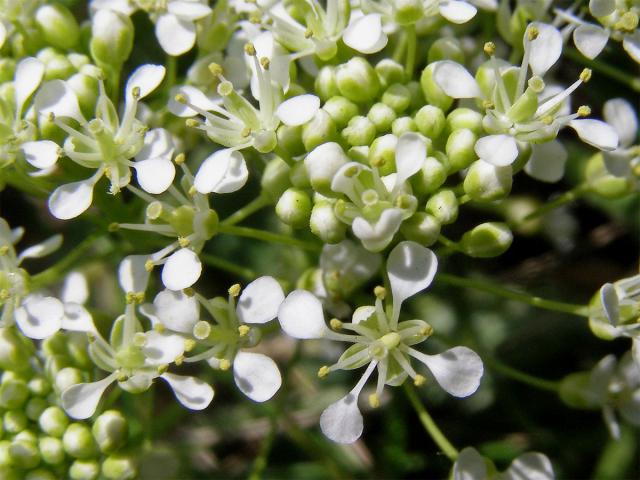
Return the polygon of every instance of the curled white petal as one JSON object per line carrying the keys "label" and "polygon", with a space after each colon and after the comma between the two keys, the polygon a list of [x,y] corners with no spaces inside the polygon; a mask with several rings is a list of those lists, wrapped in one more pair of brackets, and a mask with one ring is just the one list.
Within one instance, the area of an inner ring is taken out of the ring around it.
{"label": "curled white petal", "polygon": [[574,30],[573,37],[574,43],[577,49],[586,57],[590,59],[596,58],[602,51],[605,47],[609,39],[609,35],[608,31],[595,25],[584,24],[579,26]]}
{"label": "curled white petal", "polygon": [[353,20],[345,30],[343,34],[343,40],[346,45],[361,53],[368,54],[376,53],[384,48],[388,41],[388,37],[383,31],[381,18],[381,14],[369,14]]}
{"label": "curled white petal", "polygon": [[396,185],[403,184],[406,180],[419,171],[426,159],[427,149],[426,141],[422,135],[414,132],[408,132],[401,135],[397,143],[395,156],[397,173],[396,180]]}
{"label": "curled white petal", "polygon": [[74,91],[62,80],[53,80],[43,84],[36,94],[34,102],[36,111],[40,114],[45,116],[51,113],[59,117],[68,117],[76,120],[81,123],[86,122],[80,110],[77,97]]}
{"label": "curled white petal", "polygon": [[464,24],[473,18],[477,14],[477,9],[469,3],[465,1],[448,0],[440,2],[439,11],[442,16],[451,22],[457,24]]}
{"label": "curled white petal", "polygon": [[574,129],[582,141],[601,150],[612,151],[618,147],[619,141],[618,135],[613,127],[602,121],[591,119],[578,119],[570,121],[569,126]]}
{"label": "curled white petal", "polygon": [[61,321],[61,328],[70,331],[91,332],[95,332],[97,331],[90,313],[80,304],[70,302],[68,303],[64,303],[64,314]]}
{"label": "curled white petal", "polygon": [[19,116],[22,112],[23,107],[26,101],[34,92],[40,84],[43,78],[45,71],[45,66],[41,61],[33,57],[27,57],[20,61],[16,67],[14,79],[15,97],[16,111]]}
{"label": "curled white petal", "polygon": [[119,283],[124,292],[144,292],[147,287],[149,277],[149,273],[145,267],[146,262],[151,258],[147,255],[130,255],[123,259],[119,266],[118,273]]}
{"label": "curled white petal", "polygon": [[277,392],[281,385],[282,381],[280,372],[276,364],[270,357],[259,353],[238,351],[233,362],[233,367],[234,379],[237,386],[243,393],[251,399],[257,402],[263,402],[269,400]]}
{"label": "curled white petal", "polygon": [[605,121],[614,128],[618,134],[619,138],[619,142],[621,146],[631,146],[635,140],[639,127],[638,122],[638,118],[633,108],[629,102],[621,98],[613,98],[604,103],[603,114]]}
{"label": "curled white petal", "polygon": [[321,429],[325,436],[337,443],[349,444],[354,442],[362,435],[363,429],[363,417],[359,410],[357,403],[357,395],[351,392],[336,402],[328,406],[321,415],[320,420]]}
{"label": "curled white petal", "polygon": [[532,177],[542,181],[551,183],[559,181],[564,176],[564,169],[568,155],[566,150],[560,142],[556,140],[551,140],[553,141],[541,144],[532,144],[532,153],[525,167],[526,173]]}
{"label": "curled white petal", "polygon": [[201,410],[207,407],[211,402],[214,396],[214,390],[210,385],[195,377],[175,375],[175,374],[164,373],[160,377],[166,381],[172,389],[179,402],[186,407],[192,410]]}
{"label": "curled white petal", "polygon": [[238,301],[237,310],[238,319],[243,323],[260,324],[268,322],[276,317],[280,306],[284,300],[284,294],[280,284],[272,277],[266,275],[255,280],[245,287],[242,292]]}
{"label": "curled white petal", "polygon": [[58,159],[58,154],[60,147],[55,142],[48,140],[42,140],[38,141],[34,141],[24,142],[20,147],[23,152],[26,161],[31,165],[39,169],[45,169],[53,167],[56,163]]}
{"label": "curled white petal", "polygon": [[299,339],[308,339],[321,338],[328,330],[325,324],[321,302],[310,292],[303,290],[295,290],[288,295],[279,307],[278,314],[278,319],[282,328],[289,336]]}
{"label": "curled white petal", "polygon": [[61,399],[63,408],[69,416],[75,419],[85,419],[91,417],[95,412],[98,404],[105,390],[116,380],[118,373],[116,371],[104,379],[97,382],[76,384],[69,387],[62,392]]}
{"label": "curled white petal", "polygon": [[213,192],[218,193],[230,193],[239,190],[246,182],[248,178],[248,170],[244,158],[240,152],[229,149],[223,149],[215,152],[204,160],[195,177],[194,186],[198,192],[205,194]]}
{"label": "curled white petal", "polygon": [[205,17],[211,13],[211,8],[205,4],[195,1],[176,0],[168,2],[167,10],[172,14],[182,19],[194,21]]}
{"label": "curled white petal", "polygon": [[437,85],[449,96],[455,98],[477,98],[482,97],[482,93],[478,84],[474,78],[463,66],[453,61],[447,60],[436,62],[434,69],[433,78]]}
{"label": "curled white petal", "polygon": [[499,134],[497,135],[491,135],[483,137],[477,140],[474,149],[479,158],[495,166],[505,166],[510,165],[514,162],[518,155],[518,151],[517,144],[514,138],[508,135]]}
{"label": "curled white petal", "polygon": [[79,304],[84,304],[88,298],[89,294],[89,290],[86,278],[82,273],[75,271],[68,274],[65,278],[61,293],[61,298],[63,302],[71,302]]}
{"label": "curled white petal", "polygon": [[161,65],[146,64],[139,67],[130,75],[125,88],[128,102],[132,99],[134,88],[139,88],[139,99],[146,97],[158,87],[164,78],[165,74],[165,67]]}
{"label": "curled white petal", "polygon": [[182,248],[170,256],[164,265],[162,272],[162,280],[165,287],[171,290],[181,290],[192,286],[199,279],[202,269],[202,265],[197,255],[191,250],[186,248]]}
{"label": "curled white petal", "polygon": [[467,447],[460,451],[453,468],[453,480],[483,480],[487,478],[487,467],[483,458],[473,447]]}
{"label": "curled white petal", "polygon": [[167,329],[181,333],[190,334],[199,319],[199,304],[195,296],[190,296],[181,291],[164,290],[157,294],[153,302],[153,313],[157,318]]}
{"label": "curled white petal", "polygon": [[63,304],[57,299],[53,297],[45,297],[38,295],[31,295],[26,298],[20,307],[16,309],[14,313],[16,324],[25,336],[34,339],[43,339],[52,335],[60,329],[62,318],[64,313]]}
{"label": "curled white petal", "polygon": [[166,158],[153,158],[155,159],[144,160],[135,162],[134,167],[136,171],[138,183],[147,192],[153,194],[160,194],[167,190],[173,182],[175,175],[175,167],[172,161]]}
{"label": "curled white petal", "polygon": [[66,220],[74,218],[78,216],[88,209],[91,205],[93,197],[94,179],[90,179],[82,181],[75,182],[59,186],[54,191],[49,198],[48,203],[49,209],[53,216],[59,219]]}
{"label": "curled white petal", "polygon": [[436,380],[441,387],[450,394],[457,397],[466,397],[474,393],[479,386],[481,378],[483,374],[483,363],[479,356],[473,351],[466,347],[458,346],[436,355],[428,355],[412,350],[411,355],[425,364]]}
{"label": "curled white petal", "polygon": [[61,234],[57,234],[53,236],[40,243],[27,248],[20,253],[17,260],[21,261],[26,258],[40,258],[46,256],[55,251],[59,249],[63,242],[63,238]]}
{"label": "curled white petal", "polygon": [[168,54],[174,56],[178,56],[183,54],[190,50],[194,46],[196,38],[196,31],[194,23],[189,20],[184,20],[170,13],[161,15],[156,22],[155,30],[156,36],[163,50]]}
{"label": "curled white petal", "polygon": [[352,224],[352,229],[355,236],[359,238],[366,249],[372,252],[378,252],[387,247],[398,230],[403,220],[403,210],[396,208],[388,208],[382,212],[379,219],[373,224],[362,217],[355,218]]}
{"label": "curled white petal", "polygon": [[505,480],[519,480],[523,479],[532,480],[554,480],[555,476],[552,465],[548,458],[543,454],[535,452],[528,452],[515,459],[507,470],[503,473],[502,477]]}
{"label": "curled white petal", "polygon": [[152,330],[145,333],[145,342],[142,350],[148,364],[153,365],[160,365],[172,363],[176,360],[176,358],[184,353],[184,347],[185,343],[183,337],[179,335],[166,332],[159,332]]}
{"label": "curled white petal", "polygon": [[610,283],[605,283],[600,290],[600,298],[604,311],[605,315],[608,320],[614,327],[617,326],[619,318],[619,299],[615,287]]}
{"label": "curled white petal", "polygon": [[[534,75],[543,76],[556,62],[559,58],[562,52],[563,43],[562,36],[556,27],[539,22],[532,22],[528,28],[535,28],[537,31],[537,37],[529,42],[529,64]],[[528,42],[527,33],[525,33],[525,44]]]}
{"label": "curled white petal", "polygon": [[320,107],[320,100],[317,96],[309,94],[303,94],[288,99],[280,104],[275,112],[277,116],[286,126],[297,126],[305,124],[313,118]]}

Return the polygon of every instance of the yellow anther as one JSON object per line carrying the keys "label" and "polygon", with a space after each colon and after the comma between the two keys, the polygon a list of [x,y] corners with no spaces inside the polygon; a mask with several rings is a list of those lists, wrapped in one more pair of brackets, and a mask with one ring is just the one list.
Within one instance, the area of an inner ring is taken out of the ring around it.
{"label": "yellow anther", "polygon": [[135,86],[132,90],[132,96],[135,98],[133,99],[138,99],[140,96],[141,91],[139,86]]}
{"label": "yellow anther", "polygon": [[184,358],[185,358],[183,354],[180,354],[175,358],[174,363],[178,366],[179,366],[184,362]]}
{"label": "yellow anther", "polygon": [[9,250],[9,247],[6,245],[2,245],[4,246],[0,247],[0,256],[3,256],[7,254]]}
{"label": "yellow anther", "polygon": [[224,96],[228,96],[234,91],[232,83],[226,80],[225,80],[218,85],[217,90],[219,95]]}
{"label": "yellow anther", "polygon": [[336,318],[332,318],[329,323],[332,329],[337,331],[342,329],[343,324],[340,320]]}
{"label": "yellow anther", "polygon": [[304,33],[304,37],[308,39],[312,37],[313,35],[313,31],[309,28],[307,28]]}
{"label": "yellow anther", "polygon": [[542,123],[543,123],[546,125],[551,125],[554,121],[554,117],[551,115],[546,115],[540,119]]}
{"label": "yellow anther", "polygon": [[185,339],[184,342],[184,349],[186,352],[190,352],[191,351],[196,347],[197,343],[195,340],[191,339]]}
{"label": "yellow anther", "polygon": [[154,326],[154,330],[160,333],[164,332],[166,329],[166,327],[161,323],[156,323]]}
{"label": "yellow anther", "polygon": [[495,104],[492,101],[488,100],[484,100],[482,103],[482,107],[486,110],[494,109],[495,108]]}
{"label": "yellow anther", "polygon": [[183,104],[186,104],[188,100],[186,96],[184,94],[180,93],[178,94],[176,94],[174,98],[176,102]]}
{"label": "yellow anther", "polygon": [[380,157],[376,157],[370,162],[373,167],[383,167],[386,162],[384,158]]}
{"label": "yellow anther", "polygon": [[240,325],[238,328],[238,332],[240,337],[245,337],[250,331],[250,327],[246,325]]}
{"label": "yellow anther", "polygon": [[380,406],[380,402],[379,398],[377,394],[374,393],[368,396],[370,397],[368,398],[370,406],[373,408],[377,408]]}
{"label": "yellow anther", "polygon": [[144,333],[140,332],[138,332],[134,334],[132,341],[133,345],[137,347],[143,347],[147,344],[147,339]]}
{"label": "yellow anther", "polygon": [[580,106],[577,111],[578,116],[582,117],[586,117],[590,115],[591,113],[591,109],[589,106],[585,105],[581,106]]}
{"label": "yellow anther", "polygon": [[269,58],[265,57],[261,57],[263,58],[260,58],[260,63],[263,69],[265,70],[269,70],[270,66],[270,62]]}
{"label": "yellow anther", "polygon": [[3,289],[1,290],[0,291],[0,300],[4,300],[3,301],[9,298],[10,294],[8,290],[7,289]]}
{"label": "yellow anther", "polygon": [[539,30],[536,26],[530,25],[527,31],[527,37],[529,41],[532,41],[536,39],[539,35]]}
{"label": "yellow anther", "polygon": [[317,376],[320,378],[325,378],[330,372],[330,371],[329,367],[325,365],[326,366],[322,366],[318,371]]}
{"label": "yellow anther", "polygon": [[219,363],[219,366],[220,370],[224,371],[229,370],[231,366],[231,362],[229,360],[225,359],[221,359]]}
{"label": "yellow anther", "polygon": [[188,194],[191,196],[195,196],[197,192],[198,193],[196,188],[194,187],[196,186],[191,186],[188,191]]}
{"label": "yellow anther", "polygon": [[184,153],[180,153],[175,157],[174,161],[176,165],[180,165],[184,163],[186,160],[185,154]]}
{"label": "yellow anther", "polygon": [[250,56],[255,56],[256,54],[256,50],[254,46],[250,41],[249,43],[245,44],[244,49],[245,53]]}
{"label": "yellow anther", "polygon": [[193,336],[199,340],[203,340],[207,338],[211,332],[211,326],[208,322],[201,320],[196,323],[193,328]]}
{"label": "yellow anther", "polygon": [[423,327],[420,332],[420,335],[423,336],[427,337],[432,335],[433,333],[433,328],[431,325],[427,325]]}
{"label": "yellow anther", "polygon": [[196,293],[194,289],[190,287],[183,289],[183,293],[187,296],[189,297],[193,297],[195,294]]}
{"label": "yellow anther", "polygon": [[191,118],[188,118],[190,119],[185,120],[185,125],[188,127],[192,128],[196,128],[200,126],[201,124],[201,122],[195,119]]}
{"label": "yellow anther", "polygon": [[493,56],[494,55],[496,50],[496,46],[494,42],[486,42],[483,47],[483,50],[485,54],[489,56]]}
{"label": "yellow anther", "polygon": [[639,19],[638,14],[632,11],[628,11],[622,15],[618,22],[615,23],[614,28],[618,30],[629,32],[633,32],[637,28],[639,23]]}
{"label": "yellow anther", "polygon": [[128,376],[123,372],[119,372],[117,377],[117,381],[119,382],[123,382],[127,380],[128,380]]}
{"label": "yellow anther", "polygon": [[165,364],[158,366],[157,369],[158,374],[161,375],[167,372],[169,367],[168,364]]}
{"label": "yellow anther", "polygon": [[52,112],[50,112],[47,116],[48,121],[53,122],[55,121],[55,114]]}
{"label": "yellow anther", "polygon": [[358,166],[354,165],[352,165],[344,171],[344,175],[349,178],[356,176],[361,170]]}
{"label": "yellow anther", "polygon": [[222,75],[223,71],[223,70],[222,66],[217,63],[213,62],[208,65],[209,72],[210,71],[215,77]]}
{"label": "yellow anther", "polygon": [[135,302],[139,304],[140,304],[144,301],[145,293],[142,291],[138,292],[134,292],[133,297]]}
{"label": "yellow anther", "polygon": [[155,266],[153,261],[150,259],[145,262],[144,267],[147,272],[151,272]]}
{"label": "yellow anther", "polygon": [[385,299],[387,292],[385,288],[381,286],[376,286],[374,289],[374,294],[378,299],[383,300]]}
{"label": "yellow anther", "polygon": [[425,384],[426,382],[426,377],[423,376],[419,374],[417,374],[414,379],[414,385],[418,387],[419,387]]}
{"label": "yellow anther", "polygon": [[96,341],[96,337],[94,333],[90,332],[87,332],[87,338],[90,343],[92,343]]}
{"label": "yellow anther", "polygon": [[178,240],[180,247],[185,248],[189,246],[190,244],[190,240],[186,237],[179,237]]}
{"label": "yellow anther", "polygon": [[228,294],[233,297],[237,297],[240,294],[241,290],[241,285],[239,284],[235,284],[228,288]]}
{"label": "yellow anther", "polygon": [[408,195],[402,194],[396,198],[395,204],[398,208],[403,209],[408,209],[411,205],[410,197]]}
{"label": "yellow anther", "polygon": [[109,224],[108,229],[109,232],[115,232],[119,230],[120,229],[120,225],[116,222],[113,222]]}
{"label": "yellow anther", "polygon": [[592,70],[587,68],[586,68],[582,70],[579,77],[582,82],[587,83],[591,78],[592,74]]}
{"label": "yellow anther", "polygon": [[241,136],[245,138],[251,135],[251,128],[247,126],[245,126],[242,130],[241,132]]}
{"label": "yellow anther", "polygon": [[134,292],[127,292],[125,296],[125,300],[127,304],[130,304],[135,303],[135,296]]}
{"label": "yellow anther", "polygon": [[252,12],[249,16],[249,22],[253,24],[261,24],[262,22],[262,17],[260,12]]}

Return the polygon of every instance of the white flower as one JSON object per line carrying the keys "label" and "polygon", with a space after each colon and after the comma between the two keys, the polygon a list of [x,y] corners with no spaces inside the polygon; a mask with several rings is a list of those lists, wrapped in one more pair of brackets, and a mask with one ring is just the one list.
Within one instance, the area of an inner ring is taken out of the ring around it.
{"label": "white flower", "polygon": [[605,167],[611,175],[628,178],[631,182],[636,182],[640,174],[636,171],[640,165],[640,145],[635,144],[638,127],[638,120],[636,112],[629,102],[621,98],[614,98],[605,102],[603,109],[603,117],[614,129],[618,135],[619,139],[619,148],[613,151],[607,152],[603,152]]}
{"label": "white flower", "polygon": [[301,339],[323,338],[354,343],[342,355],[336,364],[322,367],[318,374],[322,377],[335,370],[349,370],[368,365],[360,380],[347,395],[328,407],[323,413],[320,420],[321,429],[328,438],[340,443],[352,443],[360,437],[363,429],[362,417],[357,405],[358,396],[374,370],[378,370],[378,379],[375,393],[370,396],[369,403],[376,408],[385,385],[398,386],[409,376],[419,385],[427,379],[415,371],[411,364],[411,357],[423,363],[431,375],[444,390],[457,397],[465,397],[472,394],[478,387],[483,371],[482,361],[474,352],[465,347],[455,347],[436,355],[427,355],[411,347],[424,341],[432,334],[432,327],[420,319],[398,322],[402,303],[408,298],[428,287],[434,278],[437,268],[437,260],[432,251],[413,242],[400,242],[391,252],[387,261],[387,270],[391,291],[392,303],[391,310],[384,308],[383,301],[386,295],[383,287],[376,288],[376,306],[365,306],[357,308],[349,324],[333,319],[330,323],[334,330],[351,330],[353,334],[340,333],[330,330],[325,324],[321,303],[313,294],[303,290],[296,290],[289,294],[278,310],[278,318],[283,329],[290,336]]}
{"label": "white flower", "polygon": [[487,465],[488,460],[480,455],[473,447],[467,447],[460,451],[459,455],[453,466],[452,480],[553,480],[555,476],[552,465],[548,458],[544,454],[533,452],[525,453],[516,458],[511,464],[507,470],[501,473],[492,473]]}

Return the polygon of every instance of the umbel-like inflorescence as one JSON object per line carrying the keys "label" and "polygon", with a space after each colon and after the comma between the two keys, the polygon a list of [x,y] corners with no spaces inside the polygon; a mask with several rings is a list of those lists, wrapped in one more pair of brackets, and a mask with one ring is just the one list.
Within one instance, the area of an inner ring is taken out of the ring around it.
{"label": "umbel-like inflorescence", "polygon": [[[554,469],[570,476],[625,477],[633,467],[609,459],[632,457],[622,446],[640,422],[640,275],[628,252],[599,250],[613,242],[637,248],[640,172],[637,116],[640,2],[633,0],[547,1],[439,0],[92,0],[85,4],[47,0],[0,0],[0,478],[71,479],[190,478],[219,467],[222,477],[249,475],[233,465],[254,463],[249,476],[304,476],[299,465],[264,471],[281,434],[326,466],[314,476],[439,476],[457,479],[554,479]],[[613,439],[592,473],[557,451],[567,432],[544,422],[562,408],[601,411],[607,428],[594,427],[592,445]],[[262,440],[256,461],[217,461],[210,448],[215,443]],[[523,409],[503,377],[555,394],[552,415],[532,399]],[[400,389],[428,435],[451,462],[443,467],[430,443],[421,442],[419,461],[412,460],[414,433]],[[546,380],[499,361],[516,350],[534,371],[555,365]],[[336,447],[319,448],[325,438],[354,450],[361,466],[339,458]],[[573,315],[586,319],[578,335],[552,316]],[[436,424],[441,417],[459,445],[473,445],[458,451]],[[516,303],[551,311],[546,318]],[[542,291],[579,304],[543,298]],[[519,414],[501,409],[512,401]]]}

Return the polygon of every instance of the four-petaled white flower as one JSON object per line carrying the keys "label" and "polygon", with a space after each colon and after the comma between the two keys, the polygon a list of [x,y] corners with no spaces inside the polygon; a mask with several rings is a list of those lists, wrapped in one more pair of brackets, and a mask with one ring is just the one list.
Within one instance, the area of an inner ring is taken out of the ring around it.
{"label": "four-petaled white flower", "polygon": [[473,447],[467,447],[460,451],[459,455],[453,466],[451,480],[554,480],[555,476],[552,465],[546,455],[535,452],[531,452],[525,453],[517,457],[504,472],[496,472],[495,468],[492,464],[493,469],[488,466],[489,459],[482,457]]}

